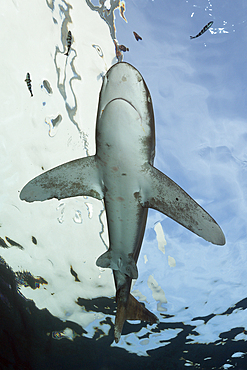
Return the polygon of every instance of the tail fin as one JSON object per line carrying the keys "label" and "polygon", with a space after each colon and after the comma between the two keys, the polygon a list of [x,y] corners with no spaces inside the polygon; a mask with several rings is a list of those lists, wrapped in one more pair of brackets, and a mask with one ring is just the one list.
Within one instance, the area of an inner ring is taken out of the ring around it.
{"label": "tail fin", "polygon": [[159,321],[157,317],[147,309],[145,308],[144,304],[142,304],[138,301],[130,294],[129,297],[127,304],[127,308],[126,306],[122,301],[117,299],[117,311],[116,315],[114,332],[114,336],[116,343],[118,343],[120,339],[122,330],[125,320],[140,320],[149,322],[151,324],[158,323]]}

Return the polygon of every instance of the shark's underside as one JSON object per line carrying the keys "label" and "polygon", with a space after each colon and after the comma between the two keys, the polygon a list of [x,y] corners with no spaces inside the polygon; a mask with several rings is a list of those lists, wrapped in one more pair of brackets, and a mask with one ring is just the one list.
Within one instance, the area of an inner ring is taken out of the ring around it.
{"label": "shark's underside", "polygon": [[153,208],[163,213],[204,239],[214,244],[225,245],[225,237],[220,227],[212,217],[182,189],[168,177],[153,166],[155,142],[154,118],[151,97],[148,89],[141,75],[134,67],[127,63],[118,63],[111,67],[104,78],[99,99],[96,129],[96,152],[94,156],[77,159],[61,165],[38,176],[26,184],[19,195],[21,199],[29,202],[38,201],[43,201],[53,198],[61,199],[78,196],[89,196],[100,200],[104,199],[109,235],[109,249],[97,260],[96,264],[104,268],[112,268],[116,287],[117,311],[115,323],[115,340],[119,341],[125,319],[140,319],[153,323],[157,321],[156,316],[150,312],[134,298],[130,294],[131,279],[139,277],[136,265],[142,243],[146,222],[148,208]]}

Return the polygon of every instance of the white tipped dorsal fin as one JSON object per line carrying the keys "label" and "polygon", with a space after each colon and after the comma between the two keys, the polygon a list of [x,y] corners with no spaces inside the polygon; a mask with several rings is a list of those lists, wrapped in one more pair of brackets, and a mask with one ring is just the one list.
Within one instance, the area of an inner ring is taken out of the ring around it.
{"label": "white tipped dorsal fin", "polygon": [[143,169],[144,179],[141,193],[139,194],[140,198],[140,202],[143,206],[155,209],[163,213],[185,227],[189,230],[208,241],[214,244],[221,245],[225,245],[225,237],[220,227],[212,217],[177,184],[164,174],[149,164],[146,164]]}

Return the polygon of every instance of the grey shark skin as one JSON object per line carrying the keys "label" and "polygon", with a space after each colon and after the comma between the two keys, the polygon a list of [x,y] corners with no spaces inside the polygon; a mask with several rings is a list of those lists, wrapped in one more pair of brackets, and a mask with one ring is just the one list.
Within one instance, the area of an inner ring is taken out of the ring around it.
{"label": "grey shark skin", "polygon": [[119,341],[125,319],[140,319],[154,323],[158,321],[156,316],[149,311],[130,294],[131,281],[139,276],[136,265],[141,247],[146,223],[148,208],[153,208],[163,213],[204,239],[214,244],[225,245],[225,238],[221,229],[212,217],[193,200],[190,196],[168,177],[153,166],[155,147],[155,134],[153,109],[150,93],[140,73],[130,64],[122,62],[114,65],[109,69],[104,78],[99,99],[96,127],[96,154],[90,157],[82,158],[63,164],[38,176],[25,185],[20,194],[20,198],[28,202],[41,201],[53,198],[60,199],[77,196],[90,196],[104,201],[107,219],[109,238],[109,249],[97,259],[96,264],[103,268],[111,268],[113,271],[116,289],[117,309],[114,332],[115,342]]}

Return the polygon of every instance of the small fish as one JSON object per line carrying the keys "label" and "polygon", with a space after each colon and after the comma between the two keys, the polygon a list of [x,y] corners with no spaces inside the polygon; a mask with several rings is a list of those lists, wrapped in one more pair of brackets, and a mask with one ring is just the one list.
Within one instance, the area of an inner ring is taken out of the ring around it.
{"label": "small fish", "polygon": [[210,21],[196,36],[190,36],[190,39],[192,39],[196,38],[200,36],[204,33],[212,26],[213,22],[214,21]]}
{"label": "small fish", "polygon": [[67,49],[68,47],[67,52],[68,53],[63,54],[67,56],[69,55],[70,47],[71,49],[72,40],[72,36],[71,31],[68,31],[67,40],[66,39],[67,43]]}
{"label": "small fish", "polygon": [[120,45],[118,46],[120,50],[124,52],[129,51],[129,48],[128,48],[123,45]]}
{"label": "small fish", "polygon": [[25,81],[27,84],[29,90],[31,94],[31,97],[33,97],[32,88],[31,82],[30,75],[31,74],[27,73]]}
{"label": "small fish", "polygon": [[138,35],[134,30],[133,33],[137,41],[142,40],[142,37]]}

